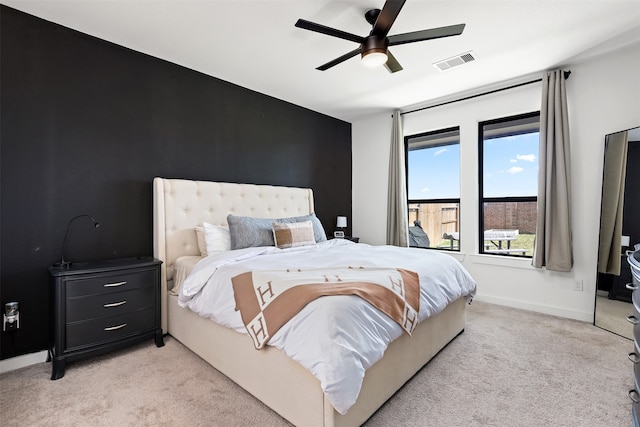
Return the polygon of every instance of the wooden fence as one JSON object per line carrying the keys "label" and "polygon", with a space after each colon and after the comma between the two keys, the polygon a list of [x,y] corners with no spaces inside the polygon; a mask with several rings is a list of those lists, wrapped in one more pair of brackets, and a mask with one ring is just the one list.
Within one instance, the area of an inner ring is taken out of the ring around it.
{"label": "wooden fence", "polygon": [[422,228],[429,238],[431,247],[438,247],[443,240],[442,237],[444,233],[459,231],[459,206],[457,203],[435,204],[409,204],[409,226],[413,226],[415,220],[419,221]]}
{"label": "wooden fence", "polygon": [[[409,204],[409,226],[413,226],[416,220],[420,222],[422,228],[429,238],[431,247],[435,247],[445,243],[449,244],[448,240],[442,240],[443,233],[459,232],[459,203],[445,203],[441,204],[431,203],[423,204]],[[537,202],[496,202],[494,203],[486,203],[484,207],[485,229],[516,229],[521,234],[535,234]]]}

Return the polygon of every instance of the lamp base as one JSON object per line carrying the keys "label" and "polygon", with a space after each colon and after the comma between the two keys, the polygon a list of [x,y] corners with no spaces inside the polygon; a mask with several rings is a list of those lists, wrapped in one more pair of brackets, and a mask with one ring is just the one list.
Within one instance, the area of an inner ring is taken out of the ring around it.
{"label": "lamp base", "polygon": [[64,269],[69,268],[72,264],[72,262],[64,261],[59,262],[53,263],[53,267],[57,268],[61,268]]}

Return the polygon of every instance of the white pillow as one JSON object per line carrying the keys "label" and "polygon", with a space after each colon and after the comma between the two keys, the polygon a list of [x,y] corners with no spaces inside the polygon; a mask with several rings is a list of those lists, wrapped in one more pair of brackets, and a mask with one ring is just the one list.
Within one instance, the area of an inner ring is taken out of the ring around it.
{"label": "white pillow", "polygon": [[205,238],[204,233],[204,227],[200,226],[196,226],[195,229],[197,237],[197,242],[199,251],[201,256],[205,257],[208,255],[207,251]]}
{"label": "white pillow", "polygon": [[204,233],[206,248],[208,254],[215,252],[227,251],[231,250],[230,232],[228,227],[213,225],[206,222],[203,222]]}

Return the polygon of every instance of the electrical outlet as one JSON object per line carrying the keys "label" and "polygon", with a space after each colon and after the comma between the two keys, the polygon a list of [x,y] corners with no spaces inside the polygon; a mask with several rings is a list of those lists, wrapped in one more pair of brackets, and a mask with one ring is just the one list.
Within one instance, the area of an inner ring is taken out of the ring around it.
{"label": "electrical outlet", "polygon": [[18,316],[11,318],[7,318],[7,316],[4,316],[4,326],[3,330],[8,332],[17,330],[19,327],[19,314]]}
{"label": "electrical outlet", "polygon": [[583,280],[576,280],[574,284],[574,288],[572,288],[576,291],[583,291]]}
{"label": "electrical outlet", "polygon": [[5,311],[3,315],[3,331],[14,331],[19,329],[20,319],[20,314],[18,310],[18,302],[11,302],[5,304]]}

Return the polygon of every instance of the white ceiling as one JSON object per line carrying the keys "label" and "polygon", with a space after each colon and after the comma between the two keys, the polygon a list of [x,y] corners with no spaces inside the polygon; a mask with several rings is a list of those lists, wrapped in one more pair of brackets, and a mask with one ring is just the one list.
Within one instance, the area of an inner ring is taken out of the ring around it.
{"label": "white ceiling", "polygon": [[[384,68],[368,69],[356,57],[324,72],[315,70],[316,67],[356,48],[356,43],[293,27],[296,20],[301,18],[363,36],[368,34],[370,26],[363,17],[366,9],[383,7],[384,0],[226,0],[0,0],[3,4],[80,31],[298,105],[350,122],[372,113],[420,104],[504,82],[517,80],[640,40],[640,0],[629,1],[607,0],[496,1],[474,0],[463,1],[407,0],[389,35],[466,22],[465,32],[460,36],[396,46],[390,49],[405,70],[390,75]],[[476,61],[442,72],[433,67],[432,63],[469,51],[475,51]]]}

